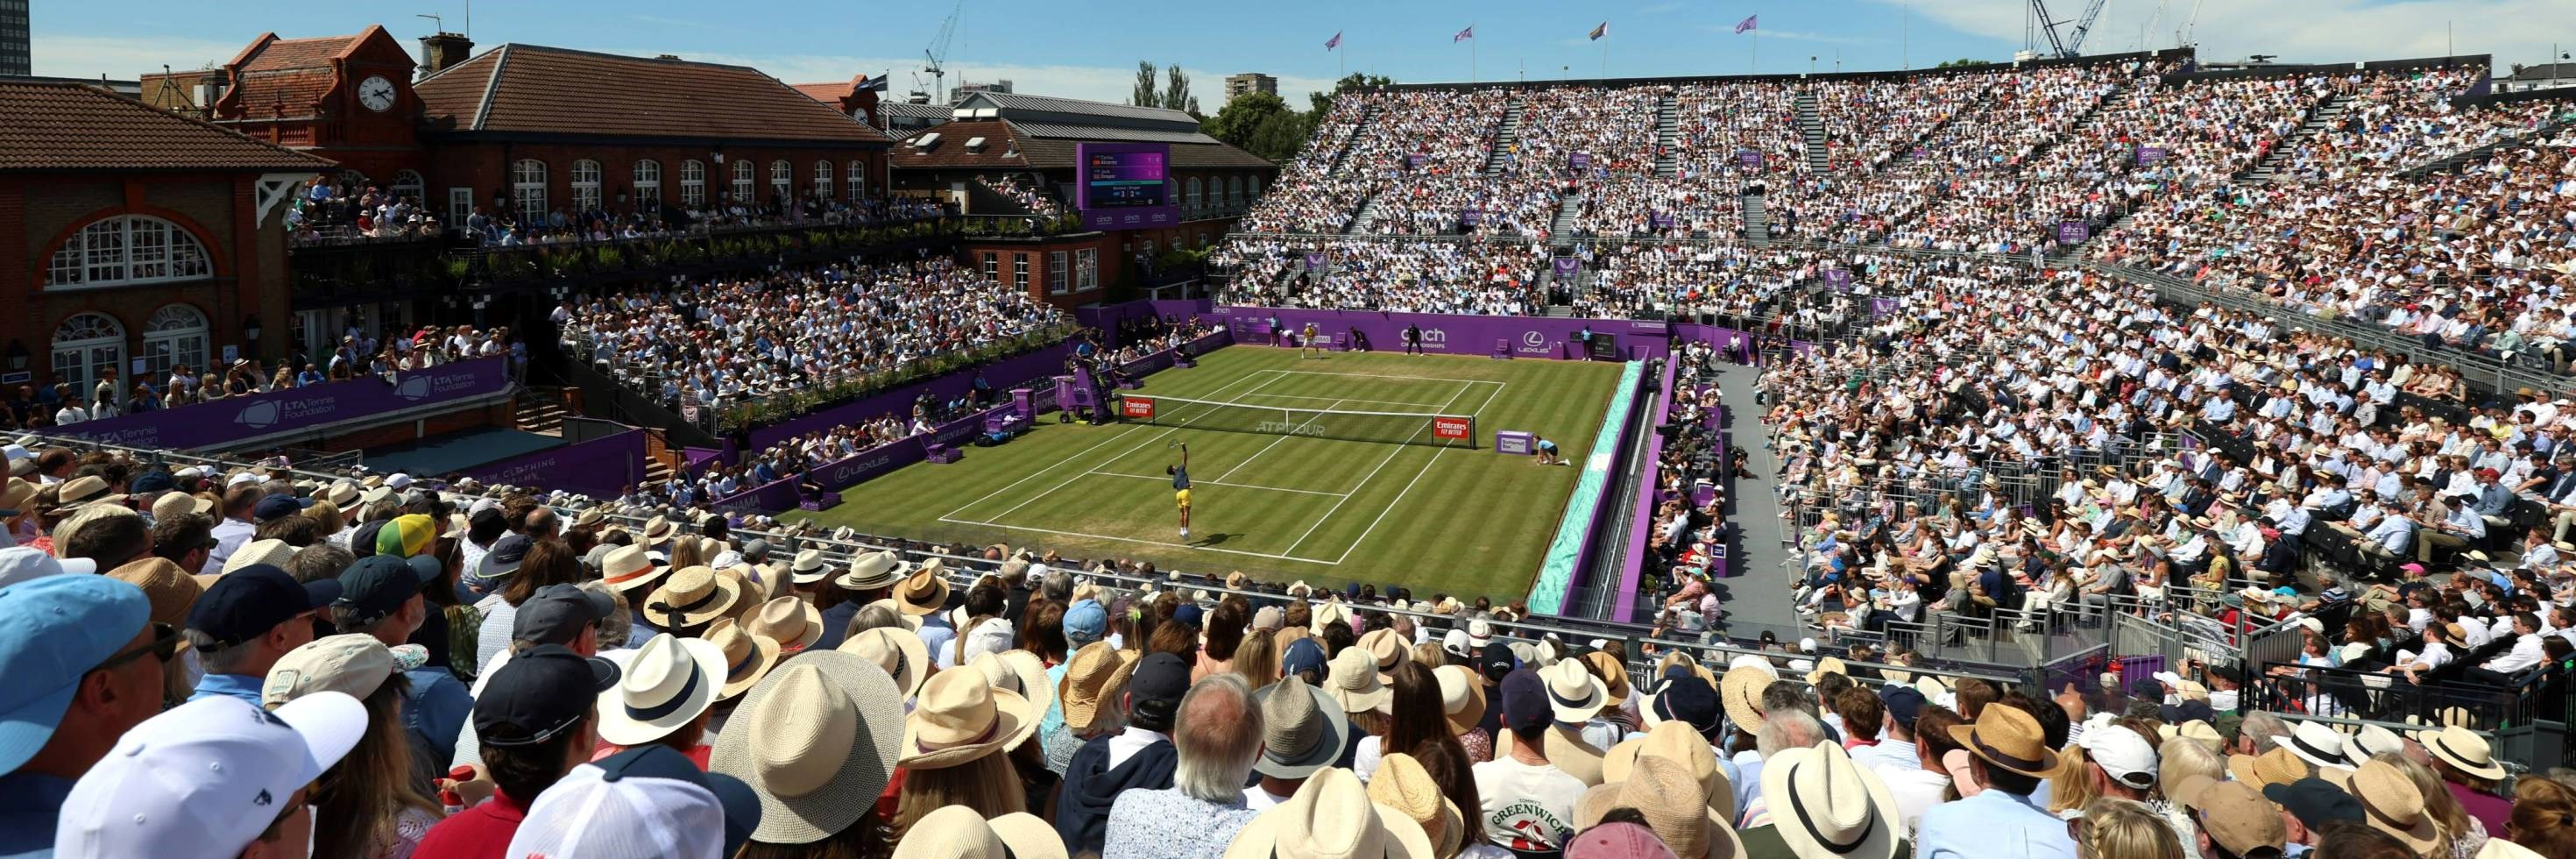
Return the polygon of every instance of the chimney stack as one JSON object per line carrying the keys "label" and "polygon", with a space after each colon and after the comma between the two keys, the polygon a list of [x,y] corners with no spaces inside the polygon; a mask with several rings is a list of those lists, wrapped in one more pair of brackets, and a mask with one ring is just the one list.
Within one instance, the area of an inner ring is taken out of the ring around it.
{"label": "chimney stack", "polygon": [[473,41],[460,33],[440,32],[433,35],[421,37],[422,55],[420,66],[423,78],[463,62],[472,56]]}

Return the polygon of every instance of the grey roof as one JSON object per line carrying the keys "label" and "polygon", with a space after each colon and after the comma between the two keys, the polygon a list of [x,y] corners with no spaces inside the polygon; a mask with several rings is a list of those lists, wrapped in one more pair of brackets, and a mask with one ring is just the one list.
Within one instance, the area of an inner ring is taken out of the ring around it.
{"label": "grey roof", "polygon": [[1133,121],[1184,124],[1195,127],[1198,121],[1181,111],[1049,96],[984,91],[971,93],[956,107],[967,107],[980,100],[1005,111],[1013,110],[1086,115]]}
{"label": "grey roof", "polygon": [[946,120],[952,117],[953,107],[946,105],[913,104],[906,102],[880,102],[879,111],[882,115],[941,120]]}
{"label": "grey roof", "polygon": [[2553,79],[2576,82],[2576,63],[2563,62],[2531,65],[2504,79],[2515,81],[2544,81]]}
{"label": "grey roof", "polygon": [[1092,125],[1076,125],[1040,122],[1014,121],[1012,125],[1033,137],[1107,141],[1161,142],[1185,144],[1217,144],[1222,142],[1203,133],[1128,128]]}

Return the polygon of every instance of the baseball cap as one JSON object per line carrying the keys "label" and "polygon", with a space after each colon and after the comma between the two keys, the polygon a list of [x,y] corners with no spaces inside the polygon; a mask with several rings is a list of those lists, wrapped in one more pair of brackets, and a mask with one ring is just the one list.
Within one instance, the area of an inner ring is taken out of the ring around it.
{"label": "baseball cap", "polygon": [[1175,610],[1171,618],[1172,622],[1194,629],[1202,628],[1203,609],[1195,603],[1184,603]]}
{"label": "baseball cap", "polygon": [[1880,696],[1884,709],[1899,726],[1911,731],[1922,706],[1927,702],[1922,693],[1911,686],[1891,686],[1882,690]]}
{"label": "baseball cap", "polygon": [[584,590],[577,586],[568,584],[555,584],[542,587],[520,605],[513,620],[512,640],[555,645],[569,645],[590,624],[608,616],[617,609],[608,595]]}
{"label": "baseball cap", "polygon": [[2264,796],[2288,811],[2309,829],[2317,829],[2336,821],[2364,822],[2366,812],[2354,795],[2324,779],[2309,777],[2284,785],[2267,785],[2261,790]]}
{"label": "baseball cap", "polygon": [[272,494],[264,497],[255,505],[253,516],[256,522],[266,522],[299,514],[308,505],[293,496],[284,494]]}
{"label": "baseball cap", "polygon": [[1545,682],[1534,670],[1516,669],[1506,674],[1501,681],[1499,699],[1502,706],[1506,727],[1516,731],[1545,727],[1553,722],[1553,714]]}
{"label": "baseball cap", "polygon": [[262,704],[273,706],[323,691],[340,692],[362,700],[376,692],[388,678],[426,663],[426,649],[419,645],[386,646],[372,635],[352,633],[320,637],[284,654],[268,671],[261,689]]}
{"label": "baseball cap", "polygon": [[253,639],[290,620],[332,603],[342,595],[342,585],[334,578],[299,584],[287,572],[270,564],[255,564],[226,573],[209,585],[191,611],[187,626],[209,636],[217,647],[237,645]]}
{"label": "baseball cap", "polygon": [[1176,705],[1191,686],[1190,667],[1176,655],[1166,652],[1149,655],[1141,661],[1129,680],[1128,690],[1132,701],[1139,705],[1151,701],[1160,701]]}
{"label": "baseball cap", "polygon": [[403,559],[385,555],[374,555],[358,560],[339,577],[342,593],[332,606],[348,610],[357,624],[371,623],[401,610],[411,599],[419,596],[428,580],[422,577],[418,566]]}
{"label": "baseball cap", "polygon": [[52,576],[0,587],[0,630],[0,675],[9,681],[0,685],[0,775],[25,764],[46,744],[66,712],[81,678],[124,648],[149,621],[151,607],[147,595],[135,585],[106,576]]}
{"label": "baseball cap", "polygon": [[[726,805],[710,782],[731,777],[701,772],[685,755],[654,743],[573,768],[533,802],[509,843],[506,856],[655,856],[688,857],[732,855],[725,844],[731,831]],[[756,818],[759,804],[754,794],[751,809]]]}
{"label": "baseball cap", "polygon": [[1292,641],[1283,653],[1281,663],[1282,677],[1310,671],[1320,679],[1328,673],[1328,660],[1323,646],[1316,639],[1300,637]]}
{"label": "baseball cap", "polygon": [[382,525],[376,533],[374,543],[376,553],[408,557],[428,552],[439,531],[432,518],[424,514],[409,514],[396,517]]}
{"label": "baseball cap", "polygon": [[97,572],[95,561],[90,559],[59,559],[42,549],[21,546],[0,549],[0,587],[40,578],[67,574],[89,574]]}
{"label": "baseball cap", "polygon": [[1078,643],[1087,643],[1099,640],[1106,634],[1107,614],[1105,608],[1097,600],[1085,599],[1073,603],[1062,616],[1062,629],[1068,640]]}
{"label": "baseball cap", "polygon": [[1499,682],[1517,666],[1517,659],[1508,645],[1501,642],[1487,642],[1482,648],[1476,666],[1489,682]]}
{"label": "baseball cap", "polygon": [[2213,780],[2207,776],[2195,774],[2178,783],[2172,797],[2200,813],[2201,827],[2217,844],[2240,857],[2255,848],[2267,846],[2277,851],[2285,847],[2286,831],[2276,807],[2252,787],[2242,782]]}
{"label": "baseball cap", "polygon": [[295,793],[316,781],[366,734],[369,719],[363,703],[346,695],[323,691],[266,711],[228,695],[196,699],[144,720],[118,740],[115,748],[80,778],[63,801],[54,844],[55,855],[63,857],[166,857],[170,859],[225,859],[239,855],[274,822],[291,811]]}
{"label": "baseball cap", "polygon": [[1451,629],[1442,635],[1442,650],[1450,656],[1460,660],[1470,659],[1473,655],[1469,643],[1469,634],[1463,629]]}
{"label": "baseball cap", "polygon": [[2136,731],[2110,723],[2109,719],[2103,719],[2088,727],[2077,744],[2086,750],[2092,762],[2101,767],[2111,779],[2127,787],[2141,789],[2153,788],[2158,782],[2158,762],[2154,747]]}
{"label": "baseball cap", "polygon": [[485,578],[499,578],[514,574],[534,544],[532,540],[524,535],[512,534],[501,538],[488,552],[483,555],[476,575]]}
{"label": "baseball cap", "polygon": [[545,743],[588,718],[600,693],[614,686],[620,673],[615,664],[605,659],[582,657],[559,645],[542,644],[517,654],[493,672],[474,702],[473,723],[482,744],[504,747],[518,747]]}

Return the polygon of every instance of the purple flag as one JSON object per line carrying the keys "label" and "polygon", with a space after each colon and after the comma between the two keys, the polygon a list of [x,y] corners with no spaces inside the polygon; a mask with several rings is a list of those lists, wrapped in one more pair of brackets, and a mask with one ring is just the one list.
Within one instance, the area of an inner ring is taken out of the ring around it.
{"label": "purple flag", "polygon": [[1756,29],[1758,15],[1749,16],[1734,27],[1734,33],[1739,34]]}
{"label": "purple flag", "polygon": [[1342,37],[1341,33],[1337,31],[1324,45],[1329,51],[1337,48]]}
{"label": "purple flag", "polygon": [[1471,25],[1453,36],[1453,44],[1460,41],[1468,40],[1473,38],[1473,26]]}

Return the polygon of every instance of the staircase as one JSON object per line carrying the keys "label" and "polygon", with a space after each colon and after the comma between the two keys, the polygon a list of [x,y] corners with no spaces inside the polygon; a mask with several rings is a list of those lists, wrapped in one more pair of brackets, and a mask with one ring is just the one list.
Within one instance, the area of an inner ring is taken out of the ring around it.
{"label": "staircase", "polygon": [[1355,124],[1352,134],[1344,140],[1343,145],[1336,152],[1327,170],[1327,175],[1338,175],[1345,161],[1361,136],[1374,120],[1380,111],[1378,106],[1371,104],[1365,110],[1359,121]]}
{"label": "staircase", "polygon": [[1819,174],[1827,172],[1830,167],[1826,134],[1811,92],[1802,88],[1797,97],[1796,106],[1801,130],[1805,143],[1805,153],[1810,170]]}
{"label": "staircase", "polygon": [[1745,194],[1740,197],[1740,206],[1746,241],[1753,246],[1762,247],[1770,244],[1767,215],[1764,202],[1764,194]]}
{"label": "staircase", "polygon": [[561,437],[564,421],[575,414],[559,390],[551,391],[529,387],[523,388],[520,395],[514,399],[513,426],[520,431],[549,436]]}
{"label": "staircase", "polygon": [[2240,179],[2255,184],[2270,184],[2279,171],[2286,168],[2289,153],[2297,149],[2304,142],[2336,124],[2352,100],[2350,96],[2336,95],[2310,111],[2307,119],[2297,131],[2285,138]]}
{"label": "staircase", "polygon": [[1490,176],[1501,175],[1513,162],[1512,151],[1516,145],[1525,106],[1521,99],[1515,94],[1507,104],[1502,121],[1498,124],[1483,173]]}
{"label": "staircase", "polygon": [[1656,133],[1657,147],[1656,176],[1668,179],[1678,177],[1678,106],[1676,97],[1668,93],[1659,98],[1656,114],[1657,120]]}
{"label": "staircase", "polygon": [[2110,89],[2085,109],[2076,122],[2069,127],[2067,131],[2041,143],[2035,147],[2026,163],[2038,163],[2057,146],[2069,140],[2090,140],[2087,134],[2098,124],[2103,108],[2127,90],[2127,83],[2115,81]]}
{"label": "staircase", "polygon": [[1574,232],[1584,198],[1578,190],[1561,197],[1549,233],[1551,246],[1560,249],[1573,247]]}
{"label": "staircase", "polygon": [[1377,203],[1383,192],[1372,193],[1364,199],[1355,216],[1343,228],[1342,233],[1347,235],[1364,233],[1377,215]]}

